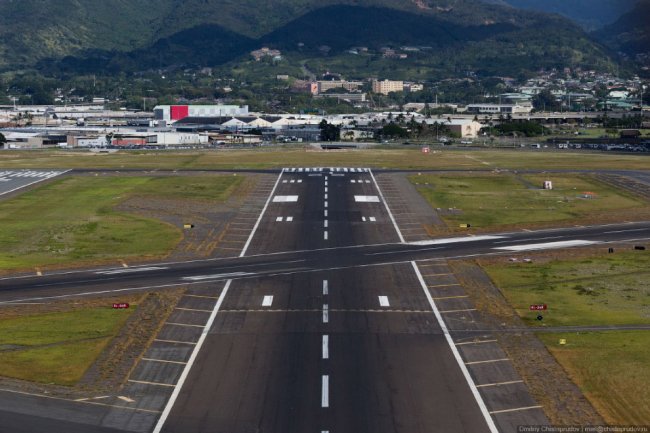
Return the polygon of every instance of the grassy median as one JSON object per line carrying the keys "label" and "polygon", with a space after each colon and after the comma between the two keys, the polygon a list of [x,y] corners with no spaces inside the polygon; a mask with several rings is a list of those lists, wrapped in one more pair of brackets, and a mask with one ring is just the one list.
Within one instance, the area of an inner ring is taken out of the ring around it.
{"label": "grassy median", "polygon": [[[552,253],[531,253],[533,263],[509,262],[504,258],[486,260],[481,264],[521,318],[533,328],[552,326],[585,326],[650,324],[650,254],[645,251],[628,251],[609,254],[604,247],[600,252],[589,251],[566,253],[562,256]],[[650,331],[622,331],[592,332],[587,329],[581,332],[563,333],[538,333],[539,337],[598,411],[608,423],[621,425],[650,424]],[[549,310],[541,312],[530,311],[531,304],[547,304]],[[559,345],[560,338],[567,340],[565,345]],[[544,317],[542,321],[536,320],[539,313]]]}
{"label": "grassy median", "polygon": [[164,256],[180,241],[182,234],[180,229],[157,220],[117,211],[115,207],[125,200],[136,197],[176,198],[176,205],[182,205],[182,200],[205,200],[220,202],[226,199],[241,182],[242,176],[132,177],[71,177],[63,178],[4,202],[0,202],[0,269],[22,269],[40,266],[79,264],[117,259],[140,258],[155,258]]}
{"label": "grassy median", "polygon": [[102,351],[117,334],[130,315],[134,313],[136,306],[123,310],[114,310],[110,305],[102,308],[91,308],[0,319],[0,375],[7,377],[36,382],[70,386],[78,382]]}
{"label": "grassy median", "polygon": [[[604,332],[549,334],[538,335],[567,372],[570,377],[581,389],[607,423],[614,425],[650,425],[650,367],[648,363],[650,356],[650,331],[610,331]],[[559,345],[560,339],[566,339],[566,345]]]}
{"label": "grassy median", "polygon": [[[603,215],[611,217],[611,213],[648,206],[641,201],[623,194],[609,186],[586,176],[574,175],[551,175],[519,176],[511,174],[489,173],[491,174],[449,175],[413,175],[408,179],[417,186],[418,190],[433,207],[441,209],[440,214],[451,228],[467,223],[478,229],[578,220],[582,223],[594,220]],[[542,190],[543,180],[551,180],[554,186],[553,190]]]}

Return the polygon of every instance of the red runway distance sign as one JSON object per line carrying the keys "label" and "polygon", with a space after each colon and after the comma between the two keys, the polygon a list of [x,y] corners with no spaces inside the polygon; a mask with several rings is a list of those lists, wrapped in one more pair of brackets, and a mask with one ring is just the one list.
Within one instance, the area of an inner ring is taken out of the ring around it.
{"label": "red runway distance sign", "polygon": [[546,304],[536,304],[534,305],[530,305],[530,310],[533,311],[543,311],[548,309],[546,308],[548,308]]}
{"label": "red runway distance sign", "polygon": [[129,303],[113,303],[113,309],[127,309],[130,307]]}

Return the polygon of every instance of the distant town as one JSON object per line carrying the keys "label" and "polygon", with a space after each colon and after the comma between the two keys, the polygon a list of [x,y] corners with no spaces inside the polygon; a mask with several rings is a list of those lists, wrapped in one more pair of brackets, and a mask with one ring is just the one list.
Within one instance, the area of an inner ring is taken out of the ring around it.
{"label": "distant town", "polygon": [[[314,100],[332,100],[345,105],[335,115],[323,109],[309,112],[253,111],[245,102],[224,98],[207,101],[203,99],[176,104],[147,106],[147,102],[156,98],[143,98],[142,109],[121,107],[119,99],[71,95],[59,89],[51,105],[19,105],[17,97],[9,97],[15,103],[0,107],[0,130],[3,149],[77,148],[106,149],[253,146],[287,143],[318,142],[339,143],[340,147],[384,143],[421,143],[470,145],[547,146],[642,151],[649,151],[650,107],[642,102],[648,86],[638,77],[623,79],[611,75],[589,71],[565,69],[543,72],[521,84],[511,77],[494,77],[501,92],[484,90],[480,102],[441,100],[435,90],[447,83],[414,82],[371,78],[350,81],[339,74],[329,72],[314,80],[307,80],[280,74],[275,77],[276,82],[285,82],[287,94],[306,95]],[[264,47],[250,53],[254,60],[281,59],[282,52]],[[385,49],[382,55],[401,56],[427,47],[402,47],[399,51]],[[467,78],[446,80],[456,85],[481,86],[481,82],[469,74]],[[400,95],[420,95],[433,95],[433,99],[422,102],[399,101]],[[194,73],[208,75],[213,73],[208,67]],[[224,85],[220,90],[226,94],[233,90]],[[356,47],[350,50],[364,51],[366,47]]]}

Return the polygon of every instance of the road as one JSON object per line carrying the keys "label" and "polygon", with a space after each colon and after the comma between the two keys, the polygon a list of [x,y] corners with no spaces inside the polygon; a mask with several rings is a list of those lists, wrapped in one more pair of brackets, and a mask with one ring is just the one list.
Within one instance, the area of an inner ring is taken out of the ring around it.
{"label": "road", "polygon": [[[177,380],[170,384],[135,381],[139,384],[163,385],[173,392],[158,395],[165,409],[132,418],[120,431],[243,433],[252,432],[474,432],[513,431],[517,424],[546,422],[544,416],[510,365],[486,369],[505,360],[498,347],[489,347],[490,340],[480,341],[482,349],[454,339],[471,331],[473,320],[449,319],[447,314],[470,309],[440,311],[434,287],[455,286],[442,271],[447,258],[505,255],[541,249],[559,249],[612,242],[643,242],[650,239],[650,222],[467,236],[406,244],[369,169],[348,170],[294,170],[282,173],[241,257],[158,264],[129,268],[111,268],[6,278],[0,280],[0,303],[37,302],[94,294],[183,287],[219,286],[203,332],[192,344],[193,350],[178,365]],[[114,408],[93,407],[99,421],[75,420],[87,430],[69,426],[72,421],[60,415],[49,426],[51,431],[115,431]],[[20,418],[21,431],[41,431],[45,418]],[[56,412],[56,402],[49,402],[43,416]],[[0,412],[0,419],[12,419],[9,412]],[[34,396],[11,396],[26,401]],[[431,285],[430,278],[438,279],[442,283]]]}

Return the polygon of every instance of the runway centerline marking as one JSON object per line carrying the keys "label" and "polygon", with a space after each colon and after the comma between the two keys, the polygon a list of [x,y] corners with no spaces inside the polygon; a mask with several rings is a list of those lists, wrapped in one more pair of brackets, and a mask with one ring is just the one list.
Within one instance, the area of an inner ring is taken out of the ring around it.
{"label": "runway centerline marking", "polygon": [[327,335],[323,335],[322,340],[322,358],[325,359],[329,359],[329,336]]}
{"label": "runway centerline marking", "polygon": [[262,304],[263,307],[268,307],[272,306],[274,296],[264,296],[264,298]]}
{"label": "runway centerline marking", "polygon": [[326,296],[329,294],[328,281],[329,280],[323,280],[323,295]]}
{"label": "runway centerline marking", "polygon": [[379,296],[379,303],[381,307],[390,307],[390,304],[387,296]]}
{"label": "runway centerline marking", "polygon": [[329,376],[327,375],[323,375],[322,378],[322,393],[321,404],[322,408],[329,408],[330,403],[329,402]]}
{"label": "runway centerline marking", "polygon": [[329,237],[328,232],[329,231],[324,231],[324,240],[328,240]]}
{"label": "runway centerline marking", "polygon": [[324,304],[323,306],[322,317],[323,323],[329,323],[329,306],[328,304]]}

